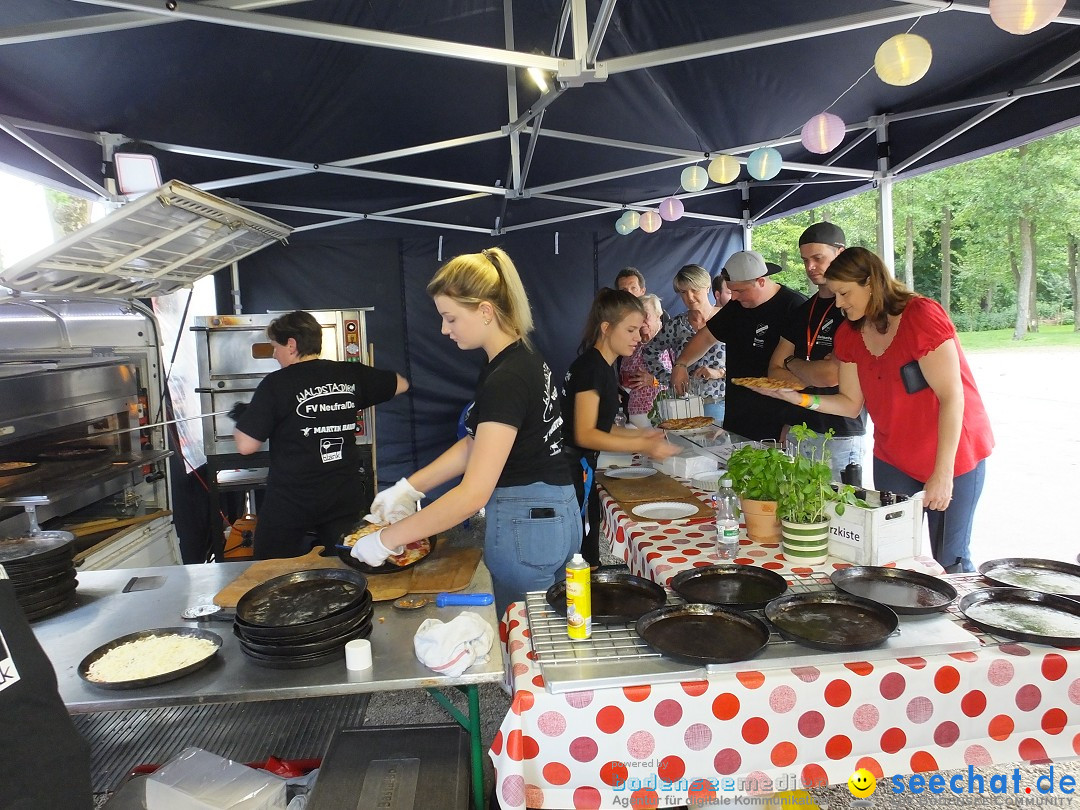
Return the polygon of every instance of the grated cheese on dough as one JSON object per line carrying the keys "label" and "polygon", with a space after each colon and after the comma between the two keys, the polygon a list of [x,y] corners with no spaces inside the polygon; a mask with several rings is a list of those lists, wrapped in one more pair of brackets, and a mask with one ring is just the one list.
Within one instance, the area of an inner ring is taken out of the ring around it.
{"label": "grated cheese on dough", "polygon": [[128,642],[110,650],[88,667],[87,678],[92,681],[104,683],[115,683],[154,677],[175,671],[208,658],[216,652],[217,646],[213,641],[192,636],[169,634],[170,635],[151,636]]}

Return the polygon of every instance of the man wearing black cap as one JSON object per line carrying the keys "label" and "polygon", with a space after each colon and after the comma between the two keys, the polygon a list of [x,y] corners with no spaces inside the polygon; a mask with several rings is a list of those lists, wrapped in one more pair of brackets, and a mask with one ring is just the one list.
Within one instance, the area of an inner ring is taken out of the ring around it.
{"label": "man wearing black cap", "polygon": [[[809,282],[817,287],[817,292],[800,308],[782,331],[782,336],[772,355],[768,376],[799,383],[807,394],[837,394],[839,365],[832,357],[833,335],[846,318],[835,304],[835,297],[825,284],[825,272],[832,261],[846,246],[846,238],[842,229],[830,222],[819,222],[807,228],[799,238],[799,248]],[[834,436],[828,444],[833,480],[840,481],[842,471],[852,462],[861,464],[864,455],[865,411],[856,418],[841,417],[804,410],[795,418],[819,434],[819,439],[800,443],[801,453],[821,458],[825,431],[833,428]]]}
{"label": "man wearing black cap", "polygon": [[[723,270],[732,298],[688,343],[673,365],[670,384],[679,393],[685,393],[688,388],[687,366],[701,358],[715,343],[722,341],[727,345],[727,379],[766,376],[773,351],[781,337],[781,328],[793,318],[795,312],[806,299],[803,295],[768,278],[782,268],[767,262],[756,251],[740,251],[728,258]],[[782,428],[791,421],[793,412],[788,404],[738,385],[727,386],[724,428],[749,439],[778,439]]]}

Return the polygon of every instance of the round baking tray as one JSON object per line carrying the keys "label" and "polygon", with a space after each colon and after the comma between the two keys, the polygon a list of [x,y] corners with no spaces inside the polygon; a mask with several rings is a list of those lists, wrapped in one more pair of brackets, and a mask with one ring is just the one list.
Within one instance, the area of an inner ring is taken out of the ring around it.
{"label": "round baking tray", "polygon": [[[183,677],[207,665],[216,655],[223,642],[220,636],[210,631],[193,627],[171,627],[145,630],[121,636],[97,648],[86,656],[78,665],[78,674],[87,683],[98,688],[114,690],[135,689],[167,682]],[[194,637],[211,641],[215,646],[215,650],[203,658],[185,666],[152,676],[124,681],[106,682],[91,680],[88,676],[89,667],[111,650],[124,644],[145,638],[171,635]]]}

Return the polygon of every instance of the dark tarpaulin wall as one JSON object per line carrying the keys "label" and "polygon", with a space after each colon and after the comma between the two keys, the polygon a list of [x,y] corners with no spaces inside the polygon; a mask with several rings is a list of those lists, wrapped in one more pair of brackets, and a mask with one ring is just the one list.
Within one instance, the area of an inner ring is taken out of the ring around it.
{"label": "dark tarpaulin wall", "polygon": [[[294,234],[287,245],[270,247],[246,259],[239,268],[243,311],[257,313],[275,310],[375,307],[368,321],[369,339],[374,343],[376,365],[396,370],[410,379],[410,392],[376,408],[377,464],[382,486],[431,461],[456,439],[456,425],[462,408],[472,397],[474,384],[484,361],[481,351],[461,351],[441,331],[441,319],[425,287],[440,265],[438,236],[399,239],[365,240],[346,227]],[[700,263],[716,275],[728,255],[742,247],[739,228],[711,227],[626,236],[588,231],[559,232],[557,239],[553,233],[524,232],[495,237],[450,233],[443,238],[442,259],[498,245],[507,251],[519,269],[532,307],[535,325],[532,339],[560,381],[577,352],[587,312],[598,287],[613,285],[617,270],[632,264],[644,273],[649,290],[660,296],[667,311],[684,311],[670,283],[675,272],[685,263]],[[217,275],[219,312],[231,312],[228,272]]]}

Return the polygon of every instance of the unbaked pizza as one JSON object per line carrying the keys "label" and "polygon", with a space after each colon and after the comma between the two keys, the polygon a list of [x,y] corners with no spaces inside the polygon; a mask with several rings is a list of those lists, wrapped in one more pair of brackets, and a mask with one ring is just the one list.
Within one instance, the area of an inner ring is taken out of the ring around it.
{"label": "unbaked pizza", "polygon": [[800,383],[791,382],[767,377],[738,377],[731,380],[733,384],[751,388],[757,388],[773,390],[801,390],[806,387]]}
{"label": "unbaked pizza", "polygon": [[675,418],[665,420],[658,425],[661,429],[673,431],[695,429],[707,427],[713,425],[713,418],[709,416],[694,416],[696,417]]}

